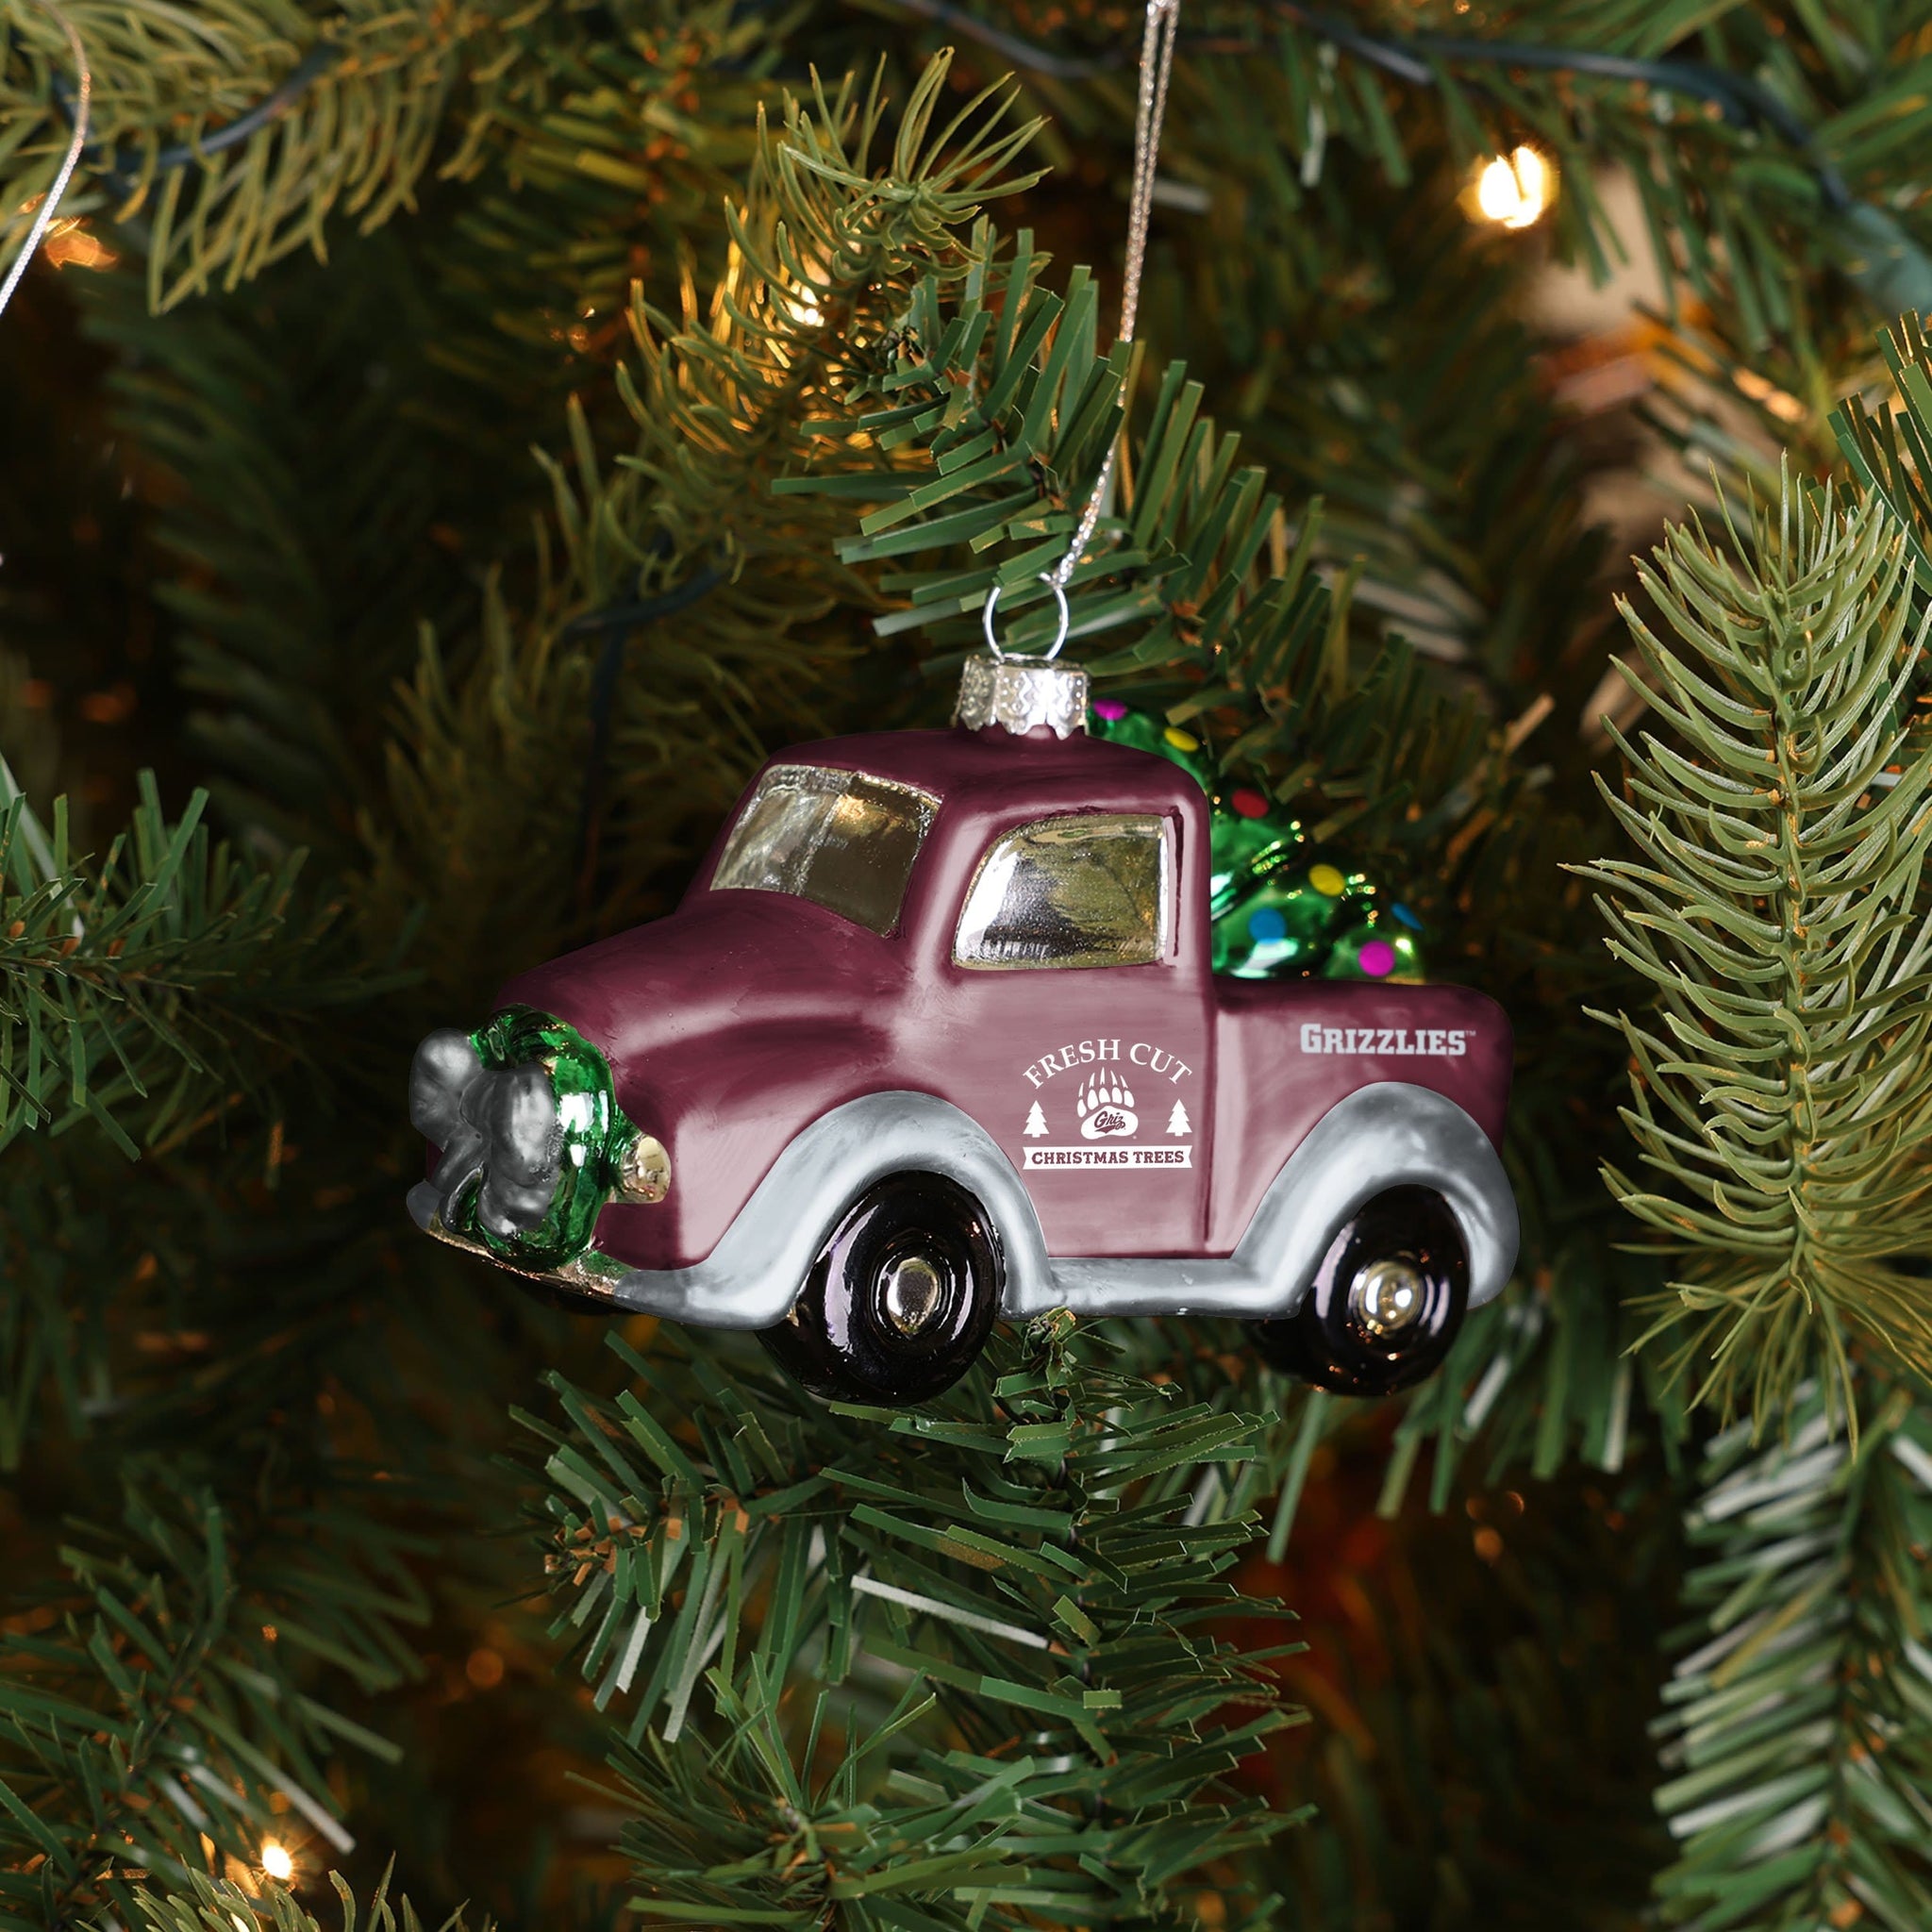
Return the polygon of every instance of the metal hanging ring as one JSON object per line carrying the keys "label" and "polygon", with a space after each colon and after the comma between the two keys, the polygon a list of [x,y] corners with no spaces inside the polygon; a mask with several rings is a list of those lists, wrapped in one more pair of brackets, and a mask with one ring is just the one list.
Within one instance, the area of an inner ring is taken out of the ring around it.
{"label": "metal hanging ring", "polygon": [[[1041,573],[1040,578],[1051,591],[1057,606],[1058,630],[1054,641],[1039,658],[1040,661],[1052,661],[1057,658],[1068,640],[1070,629],[1070,612],[1064,587],[1052,573]],[[983,606],[983,633],[987,647],[996,661],[1005,661],[1007,655],[996,638],[993,626],[995,607],[1004,587],[995,582]]]}

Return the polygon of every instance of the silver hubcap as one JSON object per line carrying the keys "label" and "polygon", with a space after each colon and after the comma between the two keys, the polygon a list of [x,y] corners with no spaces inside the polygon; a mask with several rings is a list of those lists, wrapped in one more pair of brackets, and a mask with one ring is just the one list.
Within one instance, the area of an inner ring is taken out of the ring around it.
{"label": "silver hubcap", "polygon": [[922,1333],[940,1317],[944,1298],[944,1283],[939,1271],[924,1257],[915,1255],[902,1257],[891,1263],[883,1284],[882,1302],[886,1318],[899,1334],[909,1337]]}
{"label": "silver hubcap", "polygon": [[1389,1340],[1403,1339],[1420,1319],[1424,1306],[1424,1281],[1419,1270],[1404,1259],[1383,1259],[1369,1264],[1357,1274],[1349,1292],[1349,1310],[1358,1324],[1374,1338]]}

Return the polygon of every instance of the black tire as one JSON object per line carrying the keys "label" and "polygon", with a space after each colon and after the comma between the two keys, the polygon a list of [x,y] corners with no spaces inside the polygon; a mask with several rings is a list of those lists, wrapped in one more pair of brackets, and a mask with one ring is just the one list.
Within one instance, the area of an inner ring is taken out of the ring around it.
{"label": "black tire", "polygon": [[1406,1186],[1386,1191],[1366,1202],[1332,1241],[1298,1309],[1288,1318],[1249,1324],[1257,1349],[1273,1365],[1331,1393],[1378,1397],[1411,1386],[1433,1373],[1449,1352],[1466,1311],[1469,1279],[1467,1249],[1454,1213],[1441,1195],[1423,1187]]}
{"label": "black tire", "polygon": [[932,1399],[958,1381],[978,1357],[997,1313],[1005,1273],[997,1236],[976,1199],[954,1182],[930,1174],[903,1174],[879,1181],[853,1205],[820,1253],[785,1323],[759,1332],[768,1352],[804,1387],[825,1399],[908,1406]]}

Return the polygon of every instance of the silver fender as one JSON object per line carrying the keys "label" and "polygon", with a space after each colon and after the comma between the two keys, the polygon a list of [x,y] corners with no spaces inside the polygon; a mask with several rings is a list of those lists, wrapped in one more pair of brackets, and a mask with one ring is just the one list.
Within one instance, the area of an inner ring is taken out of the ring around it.
{"label": "silver fender", "polygon": [[[1435,1091],[1397,1081],[1359,1089],[1329,1109],[1283,1166],[1231,1257],[1049,1258],[1032,1203],[1013,1165],[984,1129],[962,1110],[930,1094],[895,1091],[860,1097],[825,1113],[789,1144],[706,1259],[675,1271],[632,1269],[591,1254],[551,1277],[622,1307],[708,1326],[757,1330],[783,1321],[821,1250],[847,1208],[873,1184],[897,1172],[930,1172],[953,1180],[978,1199],[1001,1238],[1007,1270],[1002,1313],[1019,1320],[1063,1307],[1083,1315],[1191,1314],[1272,1319],[1293,1312],[1335,1235],[1371,1196],[1413,1182],[1445,1196],[1462,1228],[1471,1265],[1470,1306],[1479,1306],[1500,1293],[1515,1262],[1519,1226],[1512,1192],[1489,1138],[1467,1112]],[[436,1217],[435,1190],[425,1182],[410,1192],[417,1224],[450,1240]]]}
{"label": "silver fender", "polygon": [[1383,1081],[1358,1090],[1331,1107],[1285,1163],[1232,1256],[1223,1259],[1060,1259],[1054,1262],[1052,1288],[1040,1298],[1008,1282],[1006,1312],[1027,1317],[1059,1305],[1085,1315],[1191,1314],[1273,1319],[1293,1312],[1336,1234],[1370,1197],[1391,1187],[1416,1183],[1444,1195],[1462,1229],[1470,1262],[1470,1307],[1481,1306],[1501,1292],[1515,1263],[1520,1230],[1513,1194],[1490,1139],[1466,1111],[1438,1092],[1407,1083]]}
{"label": "silver fender", "polygon": [[958,1183],[979,1201],[1002,1239],[1008,1305],[1019,1291],[1031,1306],[1054,1307],[1051,1272],[1034,1208],[1011,1163],[987,1132],[960,1109],[932,1095],[891,1091],[847,1102],[820,1118],[791,1141],[706,1259],[676,1270],[610,1269],[577,1283],[621,1307],[707,1326],[755,1330],[774,1326],[786,1317],[826,1240],[856,1198],[886,1175],[909,1170],[937,1174]]}

